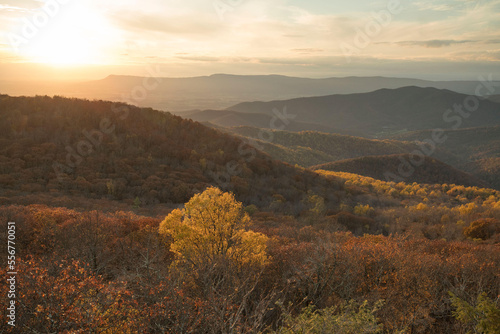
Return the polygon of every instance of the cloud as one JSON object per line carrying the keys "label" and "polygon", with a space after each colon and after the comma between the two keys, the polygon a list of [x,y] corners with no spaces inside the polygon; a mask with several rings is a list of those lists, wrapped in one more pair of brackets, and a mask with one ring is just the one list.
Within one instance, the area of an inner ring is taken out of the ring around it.
{"label": "cloud", "polygon": [[394,43],[395,44],[401,46],[419,46],[427,48],[437,48],[448,47],[457,44],[471,43],[475,43],[477,41],[469,40],[428,40],[424,41],[402,41]]}
{"label": "cloud", "polygon": [[[374,36],[370,36],[369,43],[352,56],[352,63],[348,63],[339,45],[343,42],[353,45],[360,30],[364,31],[367,23],[374,21],[371,13],[386,8],[387,0],[373,2],[366,6],[364,0],[355,6],[347,5],[350,11],[335,11],[317,1],[312,1],[303,6],[298,4],[306,1],[274,0],[245,0],[226,13],[222,21],[213,7],[213,0],[151,0],[140,2],[136,0],[84,0],[73,0],[69,3],[75,2],[88,4],[89,9],[101,15],[106,24],[104,28],[96,28],[98,35],[114,32],[106,40],[106,52],[121,56],[114,61],[123,64],[137,64],[153,61],[167,65],[172,63],[172,70],[182,76],[181,70],[194,75],[209,72],[246,71],[251,74],[256,69],[270,73],[285,72],[291,75],[295,71],[309,75],[326,73],[347,75],[369,73],[375,75],[380,72],[381,62],[389,69],[392,63],[396,69],[388,74],[407,70],[412,61],[425,61],[425,67],[433,63],[464,60],[471,61],[492,61],[498,58],[497,46],[500,42],[500,0],[446,0],[406,2],[404,11],[396,16]],[[0,1],[0,33],[14,29],[8,25],[19,13],[7,11],[7,6],[30,11],[40,7],[44,2],[32,0]],[[478,54],[465,54],[469,48]],[[457,66],[459,71],[469,71]]]}
{"label": "cloud", "polygon": [[[0,4],[0,9],[2,9],[2,7],[7,8],[18,9],[16,8],[23,9],[35,9],[39,8],[45,4],[45,1],[41,0],[15,0],[17,1],[1,1],[5,3],[4,4]],[[11,2],[15,2],[15,6],[11,5],[13,3]]]}
{"label": "cloud", "polygon": [[451,11],[470,11],[478,9],[482,4],[482,0],[448,0],[444,1],[436,1],[432,2],[428,1],[421,1],[412,3],[413,7],[420,11],[448,12]]}
{"label": "cloud", "polygon": [[26,8],[21,7],[17,6],[5,5],[0,4],[0,11],[13,12],[25,12],[27,11]]}
{"label": "cloud", "polygon": [[417,2],[413,4],[413,5],[421,11],[428,11],[426,10],[435,11],[447,11],[454,8],[449,4],[440,4],[425,2]]}
{"label": "cloud", "polygon": [[324,50],[323,49],[313,48],[299,48],[297,49],[293,49],[290,51],[295,52],[301,54],[314,54],[324,52]]}
{"label": "cloud", "polygon": [[190,15],[174,15],[172,16],[160,14],[140,13],[128,11],[115,12],[108,18],[115,24],[126,31],[137,32],[154,32],[179,36],[185,35],[192,36],[205,36],[220,32],[222,28],[216,17],[201,14],[194,17]]}
{"label": "cloud", "polygon": [[450,55],[450,57],[466,61],[475,62],[492,62],[492,63],[500,61],[500,50],[492,50],[490,51],[468,51],[455,53]]}
{"label": "cloud", "polygon": [[201,62],[216,62],[220,60],[220,58],[219,57],[203,56],[177,56],[176,58],[184,60],[196,61]]}

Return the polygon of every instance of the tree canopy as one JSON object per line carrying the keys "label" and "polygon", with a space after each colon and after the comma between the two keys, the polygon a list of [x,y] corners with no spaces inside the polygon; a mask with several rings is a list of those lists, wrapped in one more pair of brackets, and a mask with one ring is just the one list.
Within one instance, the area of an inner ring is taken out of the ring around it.
{"label": "tree canopy", "polygon": [[247,230],[246,228],[250,220],[241,202],[236,201],[232,193],[226,193],[215,187],[210,187],[203,192],[192,197],[183,210],[177,209],[171,212],[160,225],[160,233],[170,235],[173,239],[170,248],[177,256],[179,261],[183,261],[193,266],[197,266],[203,263],[214,263],[221,260],[240,266],[245,265],[264,264],[267,258],[266,251],[266,243],[268,238],[263,234]]}

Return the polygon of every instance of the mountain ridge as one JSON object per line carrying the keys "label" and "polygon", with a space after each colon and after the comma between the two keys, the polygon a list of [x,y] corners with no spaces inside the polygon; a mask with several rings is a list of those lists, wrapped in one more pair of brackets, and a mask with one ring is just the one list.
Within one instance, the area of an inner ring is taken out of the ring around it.
{"label": "mountain ridge", "polygon": [[[34,95],[39,94],[118,101],[130,103],[140,106],[177,112],[196,109],[224,109],[241,102],[250,101],[264,101],[335,94],[341,94],[364,93],[383,88],[393,89],[406,86],[434,87],[440,89],[446,89],[467,94],[474,94],[479,81],[435,81],[407,78],[396,78],[377,76],[363,77],[359,76],[315,78],[298,77],[275,74],[269,75],[249,75],[227,74],[222,73],[205,76],[187,77],[168,77],[163,73],[161,68],[144,68],[144,72],[152,72],[142,76],[120,75],[112,74],[100,79],[96,80],[65,84],[42,84],[31,87],[28,83],[4,82],[0,81],[0,90],[11,95]],[[142,87],[145,80],[157,79],[158,85],[148,85],[147,94],[142,99],[134,100],[123,96],[129,94],[137,87]],[[500,87],[500,82],[496,81],[492,84]]]}
{"label": "mountain ridge", "polygon": [[313,97],[304,97],[285,100],[275,100],[268,102],[245,102],[232,106],[227,109],[248,113],[269,113],[275,109],[281,110],[286,108],[288,113],[295,116],[295,121],[313,120],[317,123],[330,125],[334,124],[349,134],[371,138],[384,137],[396,132],[454,127],[457,123],[461,127],[470,127],[487,126],[493,124],[500,124],[500,104],[487,100],[478,101],[474,117],[461,117],[455,106],[464,107],[464,103],[469,100],[470,96],[447,90],[441,90],[434,88],[422,88],[414,86],[408,86],[395,89],[382,89],[367,93],[345,94],[337,94]]}

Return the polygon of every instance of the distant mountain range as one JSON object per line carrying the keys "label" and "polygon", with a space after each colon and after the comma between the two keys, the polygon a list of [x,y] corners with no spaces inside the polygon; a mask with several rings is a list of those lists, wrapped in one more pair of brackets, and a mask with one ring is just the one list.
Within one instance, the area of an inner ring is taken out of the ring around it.
{"label": "distant mountain range", "polygon": [[[244,126],[262,128],[269,128],[275,116],[261,113],[250,113],[238,112],[230,110],[198,110],[190,112],[184,113],[183,112],[182,117],[191,119],[203,123],[208,123],[215,126],[228,128],[233,127],[237,127]],[[342,129],[313,122],[301,121],[296,121],[292,119],[287,119],[286,128],[290,131],[295,131],[297,132],[306,130],[324,132],[329,133],[342,132]]]}
{"label": "distant mountain range", "polygon": [[[467,117],[466,103],[474,100],[468,95],[432,88],[404,87],[396,89],[383,89],[368,93],[337,95],[266,102],[247,102],[236,105],[225,111],[197,111],[183,116],[223,128],[232,133],[252,139],[261,149],[280,160],[305,167],[367,156],[383,156],[397,154],[407,154],[419,149],[419,143],[433,139],[433,129],[443,129],[443,141],[436,144],[432,157],[456,168],[472,174],[492,187],[500,189],[500,104],[487,99],[480,99],[476,110]],[[273,131],[270,138],[271,121],[276,115],[276,111],[283,113],[285,109],[290,120],[282,128],[287,131]],[[367,161],[362,159],[359,164]],[[376,138],[385,140],[372,140]]]}
{"label": "distant mountain range", "polygon": [[[383,89],[368,93],[350,94],[343,95],[339,94],[326,96],[266,102],[245,102],[228,108],[228,110],[247,113],[274,115],[276,110],[285,112],[297,122],[315,123],[335,129],[333,132],[372,138],[386,137],[401,132],[440,128],[444,129],[486,126],[500,124],[500,104],[487,100],[471,99],[470,96],[446,90],[432,88],[404,87],[396,89]],[[466,112],[472,100],[477,102],[477,110],[472,113]],[[461,115],[455,108],[463,109]],[[215,117],[212,121],[220,125]]]}
{"label": "distant mountain range", "polygon": [[[41,83],[37,84],[22,82],[0,82],[0,92],[12,95],[30,95],[43,94],[94,99],[113,100],[170,111],[181,111],[199,109],[223,109],[244,101],[265,101],[338,94],[365,93],[384,88],[393,89],[407,86],[430,87],[449,90],[465,94],[475,94],[476,89],[481,83],[477,81],[429,81],[416,79],[377,77],[352,77],[316,79],[292,77],[277,75],[240,75],[216,74],[209,76],[182,78],[151,78],[132,76],[111,75],[101,80],[92,81],[75,84],[62,83]],[[500,92],[500,81],[494,83]],[[141,90],[141,94],[137,93],[137,89]],[[136,98],[131,97],[135,92]],[[482,89],[483,94],[488,92]]]}

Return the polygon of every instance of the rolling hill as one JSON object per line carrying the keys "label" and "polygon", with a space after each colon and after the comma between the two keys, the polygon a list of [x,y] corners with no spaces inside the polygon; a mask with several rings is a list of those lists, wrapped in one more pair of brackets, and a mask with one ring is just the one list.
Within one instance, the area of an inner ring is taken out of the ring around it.
{"label": "rolling hill", "polygon": [[[472,128],[468,128],[453,130],[450,129],[444,130],[444,135],[445,140],[439,146],[449,151],[456,156],[465,156],[470,157],[470,160],[500,156],[500,125],[491,124],[491,126]],[[432,130],[425,130],[423,131],[410,132],[393,136],[390,139],[416,142],[423,141],[432,137]]]}
{"label": "rolling hill", "polygon": [[368,156],[359,158],[343,160],[311,167],[314,170],[324,170],[338,172],[346,172],[365,176],[384,181],[401,181],[406,183],[433,184],[453,184],[471,187],[477,186],[478,187],[488,188],[488,184],[469,174],[461,171],[435,159],[427,157],[417,166],[412,166],[409,162],[413,157],[408,154],[398,154],[400,155]]}
{"label": "rolling hill", "polygon": [[309,190],[332,195],[328,198],[333,206],[336,202],[335,189],[341,189],[343,185],[330,178],[324,178],[311,171],[300,170],[279,161],[243,143],[236,137],[168,113],[118,103],[49,97],[12,97],[0,95],[0,201],[23,197],[37,198],[41,194],[62,197],[83,196],[90,199],[106,199],[145,205],[163,204],[173,206],[185,201],[210,185],[234,191],[240,200],[265,207],[274,201],[277,194],[285,199],[290,207],[301,200]]}
{"label": "rolling hill", "polygon": [[[432,131],[422,131],[403,134],[395,136],[391,139],[370,139],[359,137],[309,131],[295,132],[261,129],[249,127],[234,127],[228,129],[220,128],[250,141],[260,149],[276,159],[301,166],[308,167],[342,160],[372,156],[378,156],[400,154],[408,154],[415,151],[421,151],[424,141],[432,137]],[[446,141],[436,146],[432,157],[452,166],[456,169],[472,174],[483,182],[499,190],[500,182],[498,178],[500,165],[500,126],[493,127],[477,128],[445,131]]]}
{"label": "rolling hill", "polygon": [[275,158],[293,164],[297,164],[304,167],[308,167],[329,162],[371,155],[384,155],[408,153],[419,148],[415,143],[393,140],[381,140],[329,133],[325,133],[312,131],[303,131],[299,132],[271,130],[240,126],[227,129],[226,131],[255,141],[257,146]]}
{"label": "rolling hill", "polygon": [[[449,333],[458,328],[449,299],[449,291],[462,291],[465,281],[473,303],[477,297],[496,298],[498,290],[500,192],[489,189],[438,184],[397,183],[381,181],[355,174],[297,169],[249,147],[233,135],[164,112],[118,103],[38,96],[14,98],[0,94],[0,214],[2,239],[15,235],[16,265],[19,271],[18,327],[25,332],[75,332],[175,332],[212,333],[233,332],[252,333],[282,323],[277,302],[299,312],[305,304],[330,305],[334,311],[349,305],[347,320],[358,324],[360,318],[374,317],[370,331],[387,328],[387,332],[401,332],[410,327],[422,332]],[[366,154],[368,148],[377,152],[416,144],[313,133],[290,134],[274,133],[276,138],[300,147],[307,145],[324,154]],[[465,180],[465,176],[431,159],[423,177],[443,177],[435,181]],[[229,194],[211,195],[219,191],[201,192],[211,184],[234,192],[244,207]],[[363,164],[366,170],[385,167],[386,157]],[[240,133],[258,135],[263,130],[243,128]],[[394,324],[395,315],[406,322]],[[9,288],[5,283],[0,286],[6,294]],[[170,222],[179,233],[171,233]],[[177,254],[186,254],[188,263]],[[247,220],[242,209],[251,215]]]}
{"label": "rolling hill", "polygon": [[[443,143],[439,144],[439,148],[433,156],[438,159],[447,163],[451,164],[457,168],[473,174],[478,177],[487,182],[496,188],[500,190],[500,125],[487,127],[459,129],[457,130],[447,130],[443,133],[446,139]],[[421,142],[432,137],[431,131],[419,131],[410,133],[400,134],[392,137],[393,139],[406,141]],[[449,152],[449,155],[442,155],[443,150]]]}

